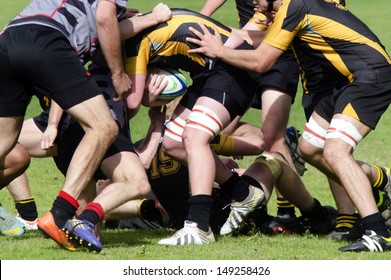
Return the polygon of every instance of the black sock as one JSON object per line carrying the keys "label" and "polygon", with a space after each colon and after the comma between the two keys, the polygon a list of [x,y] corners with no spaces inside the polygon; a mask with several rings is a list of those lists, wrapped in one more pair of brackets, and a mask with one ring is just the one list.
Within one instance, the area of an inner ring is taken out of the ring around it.
{"label": "black sock", "polygon": [[162,215],[160,211],[156,206],[157,201],[152,199],[147,199],[142,201],[139,207],[139,211],[141,218],[151,221],[156,221],[160,224],[163,224],[163,220]]}
{"label": "black sock", "polygon": [[249,193],[249,187],[250,185],[259,189],[263,190],[261,186],[256,180],[251,177],[246,175],[242,175],[236,184],[233,193],[232,197],[234,201],[239,201],[239,202],[244,200],[248,197]]}
{"label": "black sock", "polygon": [[379,189],[372,189],[372,192],[376,203],[378,203],[380,199],[380,193]]}
{"label": "black sock", "polygon": [[224,183],[219,185],[220,188],[230,197],[232,197],[234,189],[236,184],[240,178],[238,174],[235,172],[233,172],[231,177],[225,182]]}
{"label": "black sock", "polygon": [[189,206],[189,210],[187,219],[198,224],[198,228],[202,230],[207,232],[209,229],[209,222],[211,210],[213,202],[213,200],[212,196],[208,195],[194,195],[196,196],[191,196],[188,201]]}
{"label": "black sock", "polygon": [[378,212],[371,215],[365,217],[361,219],[361,225],[363,226],[364,230],[373,230],[378,235],[388,238],[390,237],[390,234],[385,223],[385,221],[381,214],[381,213]]}
{"label": "black sock", "polygon": [[73,218],[75,215],[77,210],[73,205],[63,198],[59,196],[57,196],[57,197],[53,203],[52,209],[50,211],[53,215],[56,226],[61,230],[64,226],[67,220]]}
{"label": "black sock", "polygon": [[85,210],[76,218],[78,219],[87,221],[92,223],[94,226],[100,222],[100,220],[99,216],[95,211],[88,209],[89,210]]}
{"label": "black sock", "polygon": [[320,221],[324,221],[327,219],[328,215],[328,214],[327,210],[323,207],[322,206],[318,200],[314,198],[314,206],[310,211],[306,212],[301,211],[301,213],[304,218],[309,218],[307,219],[312,220],[316,219]]}
{"label": "black sock", "polygon": [[277,216],[286,216],[295,217],[295,206],[292,204],[287,200],[283,198],[277,198]]}
{"label": "black sock", "polygon": [[33,221],[37,219],[38,218],[38,214],[36,205],[35,201],[33,197],[30,197],[32,198],[22,200],[18,200],[14,202],[17,210],[21,218],[27,221]]}

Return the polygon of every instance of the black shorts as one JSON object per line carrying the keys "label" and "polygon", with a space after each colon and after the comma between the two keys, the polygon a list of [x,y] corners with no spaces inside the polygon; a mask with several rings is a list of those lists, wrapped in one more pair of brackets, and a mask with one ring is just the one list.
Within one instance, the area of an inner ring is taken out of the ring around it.
{"label": "black shorts", "polygon": [[84,101],[100,94],[100,92],[95,82],[87,74],[87,72],[68,40],[62,33],[52,28],[32,24],[18,27],[12,27],[7,29],[0,37],[0,116],[23,116],[29,101],[32,95],[45,95],[56,101],[62,108],[66,110]]}
{"label": "black shorts", "polygon": [[[312,101],[314,105],[316,101],[316,105],[313,111],[315,112],[324,119],[330,123],[332,118],[334,114],[335,104],[335,100],[337,97],[338,91],[335,91],[335,93],[330,95],[316,95],[316,94],[307,97],[307,101]],[[308,117],[307,121],[308,121],[310,116],[311,116],[312,112],[311,113]]]}
{"label": "black shorts", "polygon": [[193,77],[193,83],[189,88],[187,92],[181,100],[181,105],[191,110],[199,96],[205,96],[213,99],[221,103],[228,111],[232,120],[237,116],[242,116],[248,109],[258,89],[258,84],[257,75],[232,66],[222,62],[217,62],[215,66],[210,70],[204,72]]}
{"label": "black shorts", "polygon": [[[333,102],[333,97],[336,98],[335,96],[342,87],[349,83],[349,81],[346,77],[341,75],[340,73],[331,71],[330,69],[323,66],[304,55],[303,54],[301,59],[303,70],[305,66],[305,71],[301,71],[301,79],[303,90],[302,104],[307,122],[318,105],[318,103],[327,98],[326,103]],[[326,119],[331,120],[332,114],[326,110],[322,116]]]}
{"label": "black shorts", "polygon": [[[63,114],[58,125],[58,132],[55,140],[54,143],[58,144],[58,143],[63,136],[68,127],[72,121],[73,120],[68,114],[64,113]],[[33,118],[33,120],[37,127],[43,132],[46,130],[48,124],[49,114],[49,109],[48,109],[44,111],[39,115]]]}
{"label": "black shorts", "polygon": [[[67,130],[63,133],[63,137],[58,141],[57,156],[53,157],[57,167],[62,173],[65,176],[74,153],[85,133],[81,126],[75,121],[74,121],[68,126]],[[135,149],[133,144],[131,141],[129,132],[127,128],[122,128],[119,133],[113,144],[109,148],[103,158],[102,161],[120,152],[131,152],[135,153]],[[107,179],[99,168],[94,177],[96,180],[101,179]]]}
{"label": "black shorts", "polygon": [[334,113],[342,113],[358,119],[362,123],[374,130],[383,113],[387,110],[391,101],[391,80],[387,83],[372,84],[360,83],[352,83],[342,88],[336,101]]}
{"label": "black shorts", "polygon": [[321,99],[315,108],[315,112],[328,121],[331,121],[333,115],[339,113],[351,116],[372,129],[376,129],[375,128],[382,115],[387,109],[391,101],[391,80],[389,83],[379,84],[356,83],[356,82],[348,84],[337,91],[331,96],[326,96]]}
{"label": "black shorts", "polygon": [[[290,48],[286,51],[285,51],[272,67],[269,71],[263,74],[260,83],[260,90],[262,91],[264,88],[269,87],[280,91],[292,97],[292,104],[294,103],[297,92],[297,88],[299,80],[299,66],[297,61],[291,48]],[[262,108],[261,94],[256,94],[252,103],[251,107],[258,109]]]}
{"label": "black shorts", "polygon": [[113,99],[116,93],[111,77],[111,73],[108,68],[99,66],[95,63],[91,63],[88,68],[88,71],[100,90],[104,96],[107,103],[110,109],[111,114],[113,118],[118,124],[120,128],[125,127],[128,123],[127,119],[128,119],[124,101],[114,101]]}

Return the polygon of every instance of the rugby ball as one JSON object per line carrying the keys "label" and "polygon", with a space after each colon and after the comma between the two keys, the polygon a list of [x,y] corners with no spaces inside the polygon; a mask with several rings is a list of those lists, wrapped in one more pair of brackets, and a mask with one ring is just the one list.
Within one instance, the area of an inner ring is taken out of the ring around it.
{"label": "rugby ball", "polygon": [[186,93],[188,86],[187,81],[184,75],[179,71],[174,69],[166,68],[148,67],[148,74],[152,74],[152,73],[165,75],[162,82],[168,81],[166,88],[160,94],[159,99],[169,100],[170,99],[174,99]]}

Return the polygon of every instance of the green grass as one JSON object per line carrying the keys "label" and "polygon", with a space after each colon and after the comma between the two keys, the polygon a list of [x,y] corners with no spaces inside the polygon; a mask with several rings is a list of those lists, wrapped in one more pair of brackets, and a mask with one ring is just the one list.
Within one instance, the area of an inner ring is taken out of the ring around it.
{"label": "green grass", "polygon": [[[86,252],[79,252],[71,253],[61,249],[52,241],[45,239],[37,232],[28,233],[20,238],[11,238],[0,235],[0,259],[5,260],[211,260],[355,260],[391,260],[391,255],[387,253],[372,254],[368,253],[339,253],[337,249],[343,244],[318,237],[309,235],[301,236],[280,236],[272,237],[260,235],[218,238],[218,243],[202,246],[166,247],[157,245],[158,240],[171,234],[171,231],[159,230],[103,230],[102,235],[104,248],[100,254],[93,254]],[[36,199],[40,215],[48,211],[63,182],[63,176],[56,170],[54,162],[50,159],[33,159],[30,167],[27,172],[30,181],[31,189]],[[376,130],[369,135],[359,146],[354,157],[372,163],[391,166],[391,162],[388,150],[389,128],[391,121],[391,115],[389,110],[383,117]],[[387,48],[391,48],[391,34],[388,30],[389,4],[387,0],[379,0],[374,3],[362,0],[349,0],[348,4],[350,9],[363,19],[377,34]],[[310,192],[324,204],[334,204],[326,179],[317,171],[309,167],[303,178]],[[2,5],[2,11],[0,15],[0,27],[4,26],[28,1],[24,0],[10,1]],[[233,0],[231,0],[213,17],[232,26],[236,25],[236,13]],[[289,123],[301,129],[304,124],[303,110],[300,105],[301,91],[299,86],[296,102],[293,106]],[[147,117],[145,108],[132,122],[131,127],[134,140],[142,138],[145,132],[145,128],[142,124]],[[171,7],[184,7],[195,10],[200,10],[204,1],[171,0],[165,2]],[[0,201],[11,211],[15,213],[12,199],[6,189],[0,192]],[[143,13],[148,11],[158,2],[140,1],[135,4],[132,0],[128,6],[137,6]],[[244,120],[254,124],[260,125],[260,111],[252,110],[245,115]],[[27,117],[35,116],[41,111],[34,99],[28,110]],[[273,195],[269,208],[270,213],[275,214],[276,208]],[[243,167],[248,166],[253,158],[249,157],[240,162]]]}

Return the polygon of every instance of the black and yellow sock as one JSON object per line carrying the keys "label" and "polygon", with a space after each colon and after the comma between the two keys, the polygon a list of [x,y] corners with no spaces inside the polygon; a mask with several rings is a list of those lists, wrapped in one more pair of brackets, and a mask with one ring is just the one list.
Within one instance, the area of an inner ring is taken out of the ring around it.
{"label": "black and yellow sock", "polygon": [[294,217],[295,215],[295,206],[289,202],[289,201],[284,198],[277,198],[277,216],[282,217],[288,217],[286,216]]}
{"label": "black and yellow sock", "polygon": [[336,219],[336,224],[335,229],[338,230],[342,230],[349,229],[353,228],[353,227],[357,220],[357,216],[354,214],[342,214],[338,214],[338,215]]}
{"label": "black and yellow sock", "polygon": [[389,174],[389,168],[377,166],[378,165],[372,165],[377,171],[378,172],[378,176],[374,184],[372,184],[372,186],[374,189],[383,190],[387,184],[389,179],[387,172],[387,170]]}
{"label": "black and yellow sock", "polygon": [[34,198],[35,197],[29,197],[31,198],[20,200],[14,201],[15,207],[17,210],[21,218],[27,221],[33,221],[37,219],[38,218],[38,214],[36,204]]}

